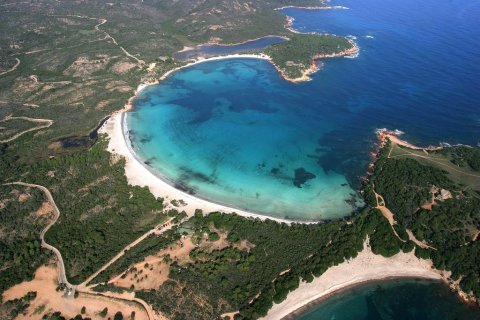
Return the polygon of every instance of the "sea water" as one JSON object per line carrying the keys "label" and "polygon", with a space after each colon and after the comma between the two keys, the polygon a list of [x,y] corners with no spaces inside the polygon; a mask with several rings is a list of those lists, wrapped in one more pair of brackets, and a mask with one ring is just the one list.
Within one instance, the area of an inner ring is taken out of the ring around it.
{"label": "sea water", "polygon": [[127,118],[133,148],[153,171],[179,188],[206,199],[263,214],[303,220],[333,218],[346,215],[363,205],[357,191],[376,141],[375,130],[379,128],[397,129],[406,133],[405,138],[416,144],[426,145],[444,142],[477,145],[480,140],[480,44],[478,37],[480,30],[480,1],[385,0],[339,1],[350,10],[311,10],[286,9],[282,12],[295,19],[293,27],[303,31],[327,32],[355,38],[360,47],[360,55],[354,59],[338,58],[321,61],[320,69],[309,82],[294,84],[283,80],[268,61],[256,59],[228,59],[202,63],[175,72],[158,85],[150,86],[141,92]]}
{"label": "sea water", "polygon": [[215,44],[207,44],[199,45],[193,48],[175,53],[174,58],[180,61],[185,61],[198,58],[200,57],[205,58],[216,56],[225,55],[237,54],[247,52],[253,50],[259,50],[273,44],[282,42],[286,40],[284,37],[274,36],[268,36],[257,39],[243,42],[243,43],[227,45]]}
{"label": "sea water", "polygon": [[344,291],[324,301],[297,317],[300,320],[430,320],[480,320],[480,309],[466,305],[442,283],[437,282],[408,280],[403,279],[369,283]]}

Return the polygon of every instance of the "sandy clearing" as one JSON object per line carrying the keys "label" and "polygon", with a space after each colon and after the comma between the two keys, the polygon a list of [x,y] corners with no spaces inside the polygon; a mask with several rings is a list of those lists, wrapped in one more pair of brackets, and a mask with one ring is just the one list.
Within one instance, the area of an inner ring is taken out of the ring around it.
{"label": "sandy clearing", "polygon": [[90,282],[103,271],[105,270],[116,261],[122,257],[126,252],[135,246],[149,236],[154,233],[156,233],[160,228],[162,232],[166,231],[172,228],[171,221],[174,219],[172,218],[159,224],[150,230],[145,233],[134,241],[125,247],[115,256],[94,273],[85,280],[84,282],[77,286],[79,290],[85,290]]}
{"label": "sandy clearing", "polygon": [[413,252],[409,253],[405,253],[401,252],[394,256],[389,258],[374,254],[366,242],[363,251],[359,253],[357,257],[344,262],[340,265],[329,268],[326,272],[319,277],[314,279],[311,283],[302,282],[297,290],[290,293],[285,301],[279,304],[275,304],[264,319],[273,320],[281,319],[310,302],[326,296],[344,288],[369,281],[386,279],[394,277],[406,277],[432,279],[440,280],[443,277],[436,270],[432,269],[432,262],[429,260],[423,260],[416,258]]}
{"label": "sandy clearing", "polygon": [[409,237],[409,240],[413,241],[415,244],[424,249],[430,249],[437,250],[437,249],[427,244],[423,241],[418,240],[415,236],[411,230],[407,229],[406,230],[406,231]]}
{"label": "sandy clearing", "polygon": [[[4,292],[3,297],[4,301],[20,298],[30,291],[36,291],[38,295],[27,310],[27,316],[20,316],[16,319],[40,319],[48,310],[59,311],[67,318],[72,318],[79,314],[83,306],[87,307],[85,316],[91,317],[93,319],[98,319],[97,313],[107,306],[108,310],[108,317],[113,318],[114,314],[119,310],[125,317],[130,316],[131,312],[135,310],[135,319],[140,320],[148,320],[147,314],[143,308],[135,303],[101,296],[82,293],[76,299],[68,298],[64,298],[62,291],[56,291],[58,280],[57,268],[51,265],[41,267],[36,271],[34,280],[28,282],[24,282],[13,287]],[[33,316],[34,310],[43,305],[45,306],[45,312]]]}
{"label": "sandy clearing", "polygon": [[117,286],[125,288],[131,288],[129,287],[134,284],[135,290],[146,289],[157,289],[168,279],[169,271],[169,263],[163,262],[165,256],[169,254],[171,261],[176,261],[181,265],[190,262],[189,253],[195,246],[189,236],[183,239],[165,249],[161,250],[157,253],[153,255],[147,256],[144,260],[129,267],[129,270],[136,269],[136,271],[127,271],[113,278],[108,282]]}
{"label": "sandy clearing", "polygon": [[44,201],[41,206],[35,213],[36,216],[39,217],[51,214],[54,210],[50,203],[48,201]]}

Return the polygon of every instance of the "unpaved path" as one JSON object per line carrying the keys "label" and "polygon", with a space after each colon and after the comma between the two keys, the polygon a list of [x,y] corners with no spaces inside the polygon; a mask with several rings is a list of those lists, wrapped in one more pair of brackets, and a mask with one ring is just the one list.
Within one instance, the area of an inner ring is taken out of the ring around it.
{"label": "unpaved path", "polygon": [[374,187],[373,185],[372,189],[375,195],[377,204],[376,207],[388,221],[391,226],[393,232],[398,239],[403,242],[407,242],[404,240],[399,236],[393,226],[397,223],[394,219],[394,215],[385,205],[385,201],[383,197],[375,191]]}
{"label": "unpaved path", "polygon": [[437,249],[417,239],[411,230],[407,229],[406,230],[406,231],[408,235],[410,240],[414,242],[415,244],[424,249],[430,249],[437,250]]}
{"label": "unpaved path", "polygon": [[[111,265],[123,256],[125,252],[129,250],[145,239],[147,237],[152,234],[156,234],[161,233],[172,228],[171,221],[175,218],[172,218],[167,221],[163,222],[156,226],[128,245],[124,248],[115,256],[109,261],[94,273],[77,287],[82,290],[88,289],[88,283],[92,281],[96,277],[103,271],[107,269]],[[162,229],[160,227],[163,225]]]}
{"label": "unpaved path", "polygon": [[480,178],[480,175],[471,173],[465,172],[456,168],[452,166],[447,163],[444,163],[440,161],[435,160],[428,156],[419,155],[408,151],[406,151],[406,154],[401,154],[393,156],[390,157],[392,158],[406,156],[412,156],[422,158],[440,165],[449,168],[449,169],[465,175],[471,176],[475,177]]}
{"label": "unpaved path", "polygon": [[17,185],[34,188],[40,189],[45,195],[50,204],[53,209],[54,215],[53,220],[41,231],[40,235],[41,243],[41,247],[51,251],[54,253],[57,259],[57,263],[59,282],[60,284],[64,284],[67,288],[67,295],[72,297],[75,290],[75,286],[69,283],[66,276],[65,268],[63,259],[60,251],[56,248],[45,242],[44,237],[46,233],[57,221],[60,215],[60,212],[49,190],[43,186],[35,184],[32,184],[18,181],[4,184],[5,185]]}
{"label": "unpaved path", "polygon": [[125,54],[127,56],[135,60],[141,65],[145,64],[145,62],[144,61],[139,59],[133,55],[128,52],[124,47],[120,46],[114,37],[110,35],[107,31],[100,29],[100,26],[106,23],[107,21],[107,19],[99,18],[101,19],[95,18],[101,21],[95,26],[95,30],[99,31],[104,33],[107,38],[111,39],[113,43],[121,49]]}
{"label": "unpaved path", "polygon": [[8,70],[4,71],[0,73],[0,76],[11,72],[15,70],[16,70],[20,63],[20,60],[18,58],[14,58],[16,59],[16,63],[13,67]]}
{"label": "unpaved path", "polygon": [[36,123],[44,123],[44,124],[34,127],[28,129],[18,133],[11,137],[3,140],[0,140],[0,143],[5,143],[10,142],[18,138],[24,134],[29,132],[47,128],[51,126],[54,122],[53,120],[49,119],[32,118],[28,117],[21,116],[19,117],[14,117],[10,115],[1,120],[0,122],[5,122],[11,120],[24,120]]}

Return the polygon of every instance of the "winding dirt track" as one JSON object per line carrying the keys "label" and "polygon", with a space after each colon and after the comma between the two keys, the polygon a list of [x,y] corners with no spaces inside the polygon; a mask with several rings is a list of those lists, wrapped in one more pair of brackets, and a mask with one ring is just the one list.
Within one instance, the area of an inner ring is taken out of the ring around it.
{"label": "winding dirt track", "polygon": [[[171,221],[175,218],[172,218],[167,221],[161,223],[150,230],[134,241],[123,248],[120,252],[104,265],[89,277],[82,283],[78,285],[78,288],[83,290],[88,288],[88,283],[92,281],[96,277],[103,271],[105,270],[116,261],[122,257],[126,252],[152,234],[157,233],[161,233],[172,228]],[[161,228],[161,226],[165,226]]]}
{"label": "winding dirt track", "polygon": [[14,58],[16,59],[16,63],[11,69],[4,71],[0,73],[0,76],[11,72],[17,69],[17,68],[20,64],[20,60],[18,58]]}
{"label": "winding dirt track", "polygon": [[0,140],[0,143],[5,143],[10,142],[18,138],[24,134],[29,132],[47,128],[51,126],[54,122],[53,120],[49,119],[41,119],[25,117],[24,116],[16,117],[10,115],[1,120],[0,122],[4,122],[10,120],[15,120],[17,119],[24,120],[36,123],[45,123],[45,124],[34,127],[28,129],[18,133],[11,137],[3,140]]}
{"label": "winding dirt track", "polygon": [[[53,209],[54,213],[53,220],[40,232],[41,246],[44,248],[53,252],[57,258],[58,278],[59,284],[64,284],[67,288],[67,297],[73,297],[76,290],[77,290],[77,286],[70,284],[67,279],[63,258],[59,250],[51,245],[45,242],[44,237],[46,233],[57,221],[60,215],[60,212],[49,190],[44,186],[17,181],[17,182],[6,183],[3,185],[17,185],[39,189],[44,193]],[[126,247],[122,251],[82,284],[78,286],[79,292],[95,295],[99,295],[114,299],[120,300],[133,301],[141,305],[147,313],[149,319],[153,320],[157,319],[151,307],[143,300],[136,298],[122,298],[112,294],[95,292],[88,289],[84,285],[109,266],[124,254],[126,250],[142,241],[149,235],[156,232],[162,232],[171,228],[172,226],[170,223],[173,218],[168,221],[161,224],[149,231]],[[162,225],[166,225],[161,229],[157,229]]]}
{"label": "winding dirt track", "polygon": [[75,290],[75,286],[69,283],[66,276],[65,268],[63,259],[60,251],[56,248],[45,242],[44,237],[46,233],[57,221],[60,215],[60,212],[49,190],[43,186],[39,185],[33,184],[18,181],[16,182],[6,183],[3,185],[18,185],[22,186],[35,188],[39,189],[44,193],[53,209],[54,213],[54,217],[52,221],[42,230],[40,234],[41,244],[42,247],[53,252],[57,259],[57,264],[59,279],[59,283],[67,286],[69,294],[73,296]]}

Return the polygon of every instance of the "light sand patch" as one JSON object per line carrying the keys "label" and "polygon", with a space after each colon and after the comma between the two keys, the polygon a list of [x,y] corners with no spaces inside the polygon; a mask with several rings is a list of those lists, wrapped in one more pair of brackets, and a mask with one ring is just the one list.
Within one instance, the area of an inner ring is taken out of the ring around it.
{"label": "light sand patch", "polygon": [[27,192],[25,193],[23,193],[18,196],[18,202],[22,203],[26,201],[31,198],[31,194]]}
{"label": "light sand patch", "polygon": [[179,263],[179,265],[183,265],[191,261],[189,255],[190,251],[195,247],[190,237],[186,237],[168,248],[161,250],[157,253],[147,257],[141,262],[129,267],[127,271],[115,277],[109,282],[117,286],[125,288],[129,288],[133,285],[136,290],[158,289],[168,278],[169,272],[169,262],[164,261],[165,256],[169,256],[171,260]]}
{"label": "light sand patch", "polygon": [[129,86],[126,82],[122,81],[110,81],[106,84],[105,89],[112,92],[115,91],[123,93],[132,91],[133,88]]}
{"label": "light sand patch", "polygon": [[407,253],[401,252],[394,256],[389,258],[373,254],[367,243],[363,251],[359,253],[357,257],[344,262],[341,264],[330,268],[323,274],[309,283],[301,282],[299,288],[289,294],[286,300],[279,304],[275,304],[264,319],[278,320],[297,310],[308,303],[320,298],[325,297],[334,292],[353,285],[363,283],[368,281],[386,279],[392,277],[410,277],[432,279],[440,280],[442,277],[439,272],[433,269],[431,261],[418,259],[413,252]]}
{"label": "light sand patch", "polygon": [[81,23],[82,22],[66,17],[61,17],[56,19],[60,21],[61,22],[62,22],[67,25],[80,25]]}
{"label": "light sand patch", "polygon": [[472,241],[477,241],[478,238],[480,234],[480,230],[475,230],[472,235]]}
{"label": "light sand patch", "polygon": [[216,250],[220,250],[231,246],[230,242],[227,241],[227,234],[224,232],[220,232],[217,230],[215,230],[219,235],[220,238],[216,241],[212,242],[207,240],[201,242],[200,244],[200,248],[208,252],[212,252]]}
{"label": "light sand patch", "polygon": [[25,319],[40,319],[44,314],[33,315],[34,311],[40,306],[45,305],[45,310],[59,311],[67,318],[72,318],[79,314],[83,306],[87,307],[85,317],[90,317],[93,319],[99,319],[98,313],[106,307],[108,308],[108,314],[106,318],[110,317],[113,319],[114,314],[118,311],[122,312],[125,318],[130,315],[132,311],[135,311],[135,319],[149,320],[143,308],[131,302],[94,295],[80,293],[78,298],[63,298],[63,291],[56,291],[58,283],[57,269],[52,265],[40,267],[35,274],[35,278],[31,281],[19,284],[9,289],[3,293],[3,301],[12,300],[16,298],[20,298],[30,291],[37,291],[37,298],[33,300],[30,306],[27,310],[27,316],[20,316],[16,318],[20,320]]}
{"label": "light sand patch", "polygon": [[118,74],[122,74],[127,72],[136,67],[137,65],[136,63],[121,61],[119,62],[117,62],[111,67],[113,72]]}
{"label": "light sand patch", "polygon": [[408,233],[409,240],[413,241],[415,244],[422,248],[426,249],[430,249],[437,250],[437,249],[429,245],[423,241],[418,240],[415,236],[411,230],[407,229],[406,228],[407,235]]}
{"label": "light sand patch", "polygon": [[117,100],[113,99],[106,99],[108,100],[103,100],[97,103],[96,107],[94,108],[97,110],[102,110],[107,106],[113,102]]}
{"label": "light sand patch", "polygon": [[246,251],[248,252],[256,246],[247,240],[243,240],[238,243],[236,243],[234,244],[234,248],[244,251]]}
{"label": "light sand patch", "polygon": [[104,69],[108,62],[110,58],[106,55],[102,55],[95,59],[91,59],[85,56],[82,56],[76,59],[63,73],[66,75],[70,75],[76,77],[84,77],[92,74],[93,73]]}
{"label": "light sand patch", "polygon": [[220,316],[221,319],[230,319],[230,320],[234,319],[235,315],[240,313],[238,312],[240,311],[232,311],[234,312],[230,312],[222,314]]}
{"label": "light sand patch", "polygon": [[285,270],[280,272],[278,276],[281,276],[289,272],[290,272],[291,269],[287,269]]}
{"label": "light sand patch", "polygon": [[53,150],[57,150],[62,148],[62,143],[58,141],[57,141],[50,143],[48,146],[48,148]]}
{"label": "light sand patch", "polygon": [[46,202],[43,202],[40,208],[36,211],[35,212],[35,216],[40,217],[48,215],[52,213],[53,213],[53,208],[49,202],[48,201],[44,201]]}

